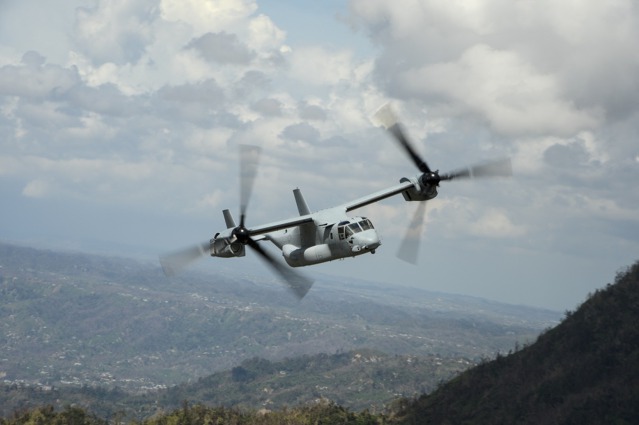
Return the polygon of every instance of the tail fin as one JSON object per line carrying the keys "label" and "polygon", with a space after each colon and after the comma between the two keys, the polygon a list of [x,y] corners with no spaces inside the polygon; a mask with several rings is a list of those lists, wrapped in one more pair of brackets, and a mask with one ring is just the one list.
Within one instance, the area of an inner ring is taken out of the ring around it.
{"label": "tail fin", "polygon": [[229,210],[228,209],[224,209],[226,210],[223,210],[223,214],[227,228],[235,228],[236,226],[235,222]]}
{"label": "tail fin", "polygon": [[293,191],[295,199],[300,216],[308,215],[312,213],[311,212],[299,188],[297,188],[293,190]]}

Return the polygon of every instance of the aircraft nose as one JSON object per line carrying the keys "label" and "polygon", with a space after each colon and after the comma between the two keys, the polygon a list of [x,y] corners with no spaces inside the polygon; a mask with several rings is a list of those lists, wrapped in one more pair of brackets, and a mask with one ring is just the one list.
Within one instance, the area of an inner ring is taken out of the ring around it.
{"label": "aircraft nose", "polygon": [[370,250],[374,250],[382,244],[375,230],[367,230],[357,234],[355,243],[362,249]]}

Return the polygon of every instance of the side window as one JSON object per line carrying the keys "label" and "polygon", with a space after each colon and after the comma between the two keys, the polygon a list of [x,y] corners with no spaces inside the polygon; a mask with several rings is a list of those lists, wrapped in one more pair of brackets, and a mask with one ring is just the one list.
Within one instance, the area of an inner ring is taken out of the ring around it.
{"label": "side window", "polygon": [[352,236],[353,232],[353,231],[349,225],[348,228],[347,226],[345,230],[346,232],[346,236],[347,238],[351,236]]}
{"label": "side window", "polygon": [[338,229],[338,236],[340,240],[344,239],[345,237],[345,226],[339,226]]}

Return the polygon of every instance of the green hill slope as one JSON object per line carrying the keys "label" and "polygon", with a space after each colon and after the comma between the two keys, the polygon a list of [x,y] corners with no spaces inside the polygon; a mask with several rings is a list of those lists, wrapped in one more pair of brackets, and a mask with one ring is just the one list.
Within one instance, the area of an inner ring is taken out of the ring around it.
{"label": "green hill slope", "polygon": [[568,313],[561,324],[541,335],[535,343],[518,352],[480,365],[462,374],[433,393],[407,404],[398,416],[398,423],[415,424],[633,424],[639,423],[639,262],[617,276],[615,283],[593,294],[573,313]]}
{"label": "green hill slope", "polygon": [[310,406],[327,399],[349,409],[382,411],[399,396],[412,396],[431,391],[437,384],[450,378],[470,366],[467,362],[436,357],[392,356],[370,350],[360,350],[352,352],[298,357],[275,362],[257,358],[247,360],[230,370],[162,390],[152,391],[138,395],[119,390],[94,387],[58,387],[45,390],[30,386],[0,385],[0,417],[16,411],[50,405],[59,410],[69,405],[80,406],[105,419],[119,414],[124,417],[141,419],[180,408],[185,400],[192,404],[238,408],[248,411],[264,408],[275,410],[293,406]]}

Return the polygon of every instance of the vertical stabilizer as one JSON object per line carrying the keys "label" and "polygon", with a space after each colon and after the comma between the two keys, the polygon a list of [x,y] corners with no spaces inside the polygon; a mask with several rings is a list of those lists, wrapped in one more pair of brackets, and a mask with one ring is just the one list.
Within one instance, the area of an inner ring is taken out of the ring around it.
{"label": "vertical stabilizer", "polygon": [[293,190],[293,191],[295,199],[300,216],[302,216],[310,214],[311,212],[299,188],[297,188]]}
{"label": "vertical stabilizer", "polygon": [[236,226],[235,222],[229,210],[228,209],[224,209],[226,210],[223,210],[223,214],[224,218],[227,228],[235,228]]}

